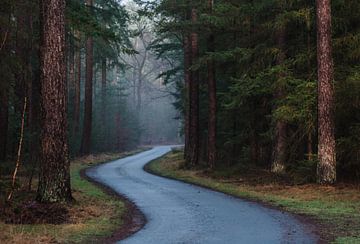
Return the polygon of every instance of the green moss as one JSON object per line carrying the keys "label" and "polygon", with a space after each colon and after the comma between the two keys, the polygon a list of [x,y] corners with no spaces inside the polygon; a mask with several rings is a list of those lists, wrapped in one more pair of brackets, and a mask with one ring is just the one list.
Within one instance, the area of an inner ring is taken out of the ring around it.
{"label": "green moss", "polygon": [[360,237],[340,237],[336,239],[334,243],[339,244],[359,244],[360,242]]}

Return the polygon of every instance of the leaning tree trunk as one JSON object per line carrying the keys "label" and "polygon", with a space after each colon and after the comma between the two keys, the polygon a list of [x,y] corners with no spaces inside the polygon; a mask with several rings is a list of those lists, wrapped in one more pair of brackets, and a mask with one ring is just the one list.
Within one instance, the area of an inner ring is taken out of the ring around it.
{"label": "leaning tree trunk", "polygon": [[318,159],[319,161],[317,169],[318,182],[322,184],[333,184],[336,180],[336,154],[334,128],[334,102],[333,79],[333,65],[331,39],[331,4],[330,0],[317,0],[317,35],[318,41],[317,45],[318,73]]}
{"label": "leaning tree trunk", "polygon": [[[216,89],[215,68],[213,60],[209,60],[207,64],[208,80],[208,84],[209,106],[209,110],[208,133],[208,164],[211,169],[215,167],[217,151],[216,143],[217,141],[216,137],[217,133],[217,106]],[[208,41],[209,48],[209,52],[214,52],[214,36],[215,35],[211,34]],[[209,0],[209,8],[211,14],[213,7],[213,0]]]}
{"label": "leaning tree trunk", "polygon": [[[199,71],[192,71],[192,78],[190,84],[190,115],[191,119],[190,124],[190,142],[189,147],[190,161],[190,165],[194,166],[198,164],[199,156]],[[198,35],[194,30],[191,34],[191,39],[192,61],[192,65],[198,58],[198,52],[199,54],[198,45]],[[191,17],[194,24],[197,22],[197,11],[194,9],[192,9]]]}
{"label": "leaning tree trunk", "polygon": [[[92,84],[93,80],[93,39],[90,35],[86,42],[86,67],[85,90],[85,112],[84,117],[83,132],[81,146],[81,155],[86,155],[90,153],[91,145],[92,122],[92,104],[93,88]],[[86,3],[89,8],[92,8],[93,0],[87,0]]]}
{"label": "leaning tree trunk", "polygon": [[[274,145],[272,155],[272,160],[271,171],[274,173],[283,173],[285,168],[286,152],[286,144],[287,124],[282,119],[277,119],[275,126],[275,130]],[[277,65],[282,65],[285,60],[285,54],[284,50],[285,48],[286,30],[282,27],[279,31],[277,35],[277,42],[280,52],[277,58]],[[278,87],[275,92],[274,97],[278,100],[284,98],[284,91],[282,87]],[[278,78],[281,79],[283,78],[284,74],[281,72]]]}
{"label": "leaning tree trunk", "polygon": [[40,60],[41,70],[41,135],[40,158],[40,171],[37,200],[41,202],[45,202],[49,203],[70,201],[72,199],[70,183],[70,173],[68,153],[67,132],[66,92],[65,27],[65,0],[43,0],[40,2],[41,18],[41,56]]}

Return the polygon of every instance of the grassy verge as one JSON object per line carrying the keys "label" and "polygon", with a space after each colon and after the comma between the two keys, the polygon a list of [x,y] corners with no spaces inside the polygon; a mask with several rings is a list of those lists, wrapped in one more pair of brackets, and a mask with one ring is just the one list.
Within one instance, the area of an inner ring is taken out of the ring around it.
{"label": "grassy verge", "polygon": [[[0,243],[19,243],[23,244],[44,243],[95,243],[107,236],[109,236],[123,224],[123,217],[126,212],[126,205],[117,198],[108,194],[93,184],[85,180],[81,176],[81,170],[105,162],[128,156],[137,152],[129,153],[105,154],[85,157],[77,159],[71,162],[71,175],[73,195],[76,200],[74,204],[67,206],[70,218],[67,224],[53,225],[18,225],[6,224],[0,221]],[[33,192],[28,194],[35,194]]]}
{"label": "grassy verge", "polygon": [[241,172],[230,176],[224,169],[213,173],[202,170],[187,170],[182,167],[184,163],[182,152],[174,151],[159,159],[152,162],[146,166],[147,170],[156,174],[168,177],[199,185],[239,197],[262,202],[282,209],[290,212],[307,216],[317,224],[323,241],[328,242],[332,241],[336,243],[360,243],[360,191],[359,186],[340,185],[334,187],[311,184],[305,185],[293,185],[261,180],[262,176],[265,172],[257,171],[254,177],[254,172],[241,174]]}

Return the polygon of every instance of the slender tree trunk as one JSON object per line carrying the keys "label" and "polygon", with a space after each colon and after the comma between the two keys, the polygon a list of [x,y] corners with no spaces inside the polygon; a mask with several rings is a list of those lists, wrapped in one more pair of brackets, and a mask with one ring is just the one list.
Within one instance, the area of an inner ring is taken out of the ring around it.
{"label": "slender tree trunk", "polygon": [[141,75],[139,75],[137,85],[137,107],[136,105],[137,109],[137,113],[140,115],[142,103],[142,93],[141,95],[142,89],[142,82]]}
{"label": "slender tree trunk", "polygon": [[137,111],[139,115],[140,115],[142,104],[142,89],[143,89],[142,85],[143,81],[143,72],[147,58],[147,51],[145,50],[144,56],[139,66],[139,68],[137,74]]}
{"label": "slender tree trunk", "polygon": [[107,151],[108,140],[107,142],[108,137],[107,128],[106,123],[107,125],[107,101],[106,97],[107,83],[107,66],[106,59],[105,57],[102,61],[101,81],[101,95],[102,109],[101,111],[103,131],[104,145],[104,147]]}
{"label": "slender tree trunk", "polygon": [[73,129],[74,127],[73,135],[77,135],[79,131],[80,117],[80,93],[81,91],[80,87],[81,79],[81,57],[80,46],[76,46],[78,47],[75,47],[75,60],[74,62],[76,67],[75,70],[75,78],[74,83],[75,81],[74,88],[74,122]]}
{"label": "slender tree trunk", "polygon": [[[14,103],[14,111],[17,117],[21,118],[23,105],[24,101],[24,97],[27,95],[28,77],[29,72],[28,68],[29,58],[30,54],[28,48],[28,40],[23,33],[28,33],[28,20],[27,22],[28,11],[24,12],[22,8],[26,7],[26,2],[22,1],[17,1],[17,8],[14,14],[16,21],[16,25],[15,54],[17,58],[17,66],[18,72],[14,72],[15,79],[14,92],[15,96]],[[19,136],[18,132],[15,130],[12,136],[15,140],[12,140],[12,156],[16,156],[17,146],[18,148],[17,140]]]}
{"label": "slender tree trunk", "polygon": [[[287,124],[280,119],[276,121],[275,130],[275,138],[273,150],[272,159],[271,171],[274,173],[283,173],[285,169],[286,151],[286,144]],[[281,27],[277,35],[278,49],[279,47],[280,52],[277,58],[277,65],[282,65],[286,58],[284,50],[285,49],[286,29]],[[284,98],[284,92],[282,87],[278,87],[275,92],[275,99],[279,100]],[[279,74],[279,79],[283,78],[283,74]]]}
{"label": "slender tree trunk", "polygon": [[256,132],[253,128],[250,133],[250,150],[251,162],[257,165],[259,157],[259,150],[258,139],[256,133]]}
{"label": "slender tree trunk", "polygon": [[[89,35],[86,42],[86,67],[85,90],[85,111],[84,118],[83,133],[81,147],[81,155],[86,155],[90,153],[91,147],[92,120],[92,104],[93,88],[92,84],[93,80],[93,38]],[[93,1],[91,0],[87,0],[86,3],[89,8],[92,7]]]}
{"label": "slender tree trunk", "polygon": [[319,161],[317,169],[318,182],[322,184],[333,184],[336,180],[336,154],[334,128],[334,101],[333,78],[333,64],[331,38],[331,0],[317,0],[317,36],[318,40],[317,42],[318,76],[318,159]]}
{"label": "slender tree trunk", "polygon": [[75,99],[72,99],[72,96],[75,96],[75,92],[74,94],[75,88],[75,83],[76,78],[75,69],[75,42],[73,37],[67,37],[69,38],[68,57],[68,64],[67,64],[69,68],[68,89],[68,93],[69,101]]}
{"label": "slender tree trunk", "polygon": [[[208,133],[208,164],[210,168],[214,168],[216,163],[217,148],[216,146],[217,138],[216,140],[217,130],[217,108],[216,87],[215,70],[214,61],[210,60],[207,64],[208,80],[208,84],[209,106],[209,110]],[[208,41],[209,52],[214,52],[214,36],[215,35],[211,34]],[[213,5],[213,0],[209,0],[209,5],[210,13],[212,13]]]}
{"label": "slender tree trunk", "polygon": [[[307,143],[307,158],[308,160],[312,160],[312,157],[314,153],[313,150],[313,135],[312,131],[310,131],[308,132]],[[312,50],[311,49],[312,45],[311,44],[311,35],[312,37],[311,28],[311,20],[310,13],[309,16],[307,18],[307,50],[309,55],[310,55]],[[312,59],[308,58],[307,63],[308,75],[308,79],[311,80],[312,78],[312,67],[311,60]]]}
{"label": "slender tree trunk", "polygon": [[[190,159],[190,165],[194,166],[198,164],[199,156],[199,71],[192,71],[192,79],[190,85],[190,112],[191,116],[190,127],[190,143],[189,147]],[[198,52],[199,54],[198,45],[198,35],[194,30],[191,34],[191,39],[192,61],[192,65],[198,58]],[[197,13],[196,9],[192,9],[191,17],[194,25],[197,21]]]}
{"label": "slender tree trunk", "polygon": [[120,151],[122,150],[121,139],[121,128],[122,124],[121,121],[121,117],[120,112],[117,112],[115,118],[115,122],[116,128],[115,126],[116,132],[116,144],[115,149],[116,151]]}
{"label": "slender tree trunk", "polygon": [[184,90],[185,97],[184,110],[185,114],[184,125],[185,143],[184,154],[184,158],[187,159],[189,158],[189,153],[190,133],[190,101],[190,93],[189,95],[190,90],[189,85],[190,87],[191,77],[190,67],[191,65],[191,52],[190,39],[188,34],[185,34],[184,39],[184,74],[185,86]]}
{"label": "slender tree trunk", "polygon": [[[33,65],[32,69],[31,82],[30,80],[31,87],[30,85],[28,89],[29,105],[29,110],[28,114],[29,128],[30,137],[29,144],[29,154],[30,152],[29,160],[31,169],[29,175],[28,190],[31,191],[32,181],[38,165],[39,163],[39,159],[40,141],[39,137],[40,125],[39,127],[40,121],[40,72],[39,68],[35,65]],[[40,49],[36,49],[36,55],[40,61]]]}
{"label": "slender tree trunk", "polygon": [[93,83],[93,99],[94,101],[96,97],[97,81],[97,69],[95,69],[97,68],[93,69],[93,80],[92,85]]}
{"label": "slender tree trunk", "polygon": [[65,22],[65,0],[60,0],[56,1],[50,0],[40,0],[41,32],[41,56],[40,60],[41,68],[41,136],[40,163],[40,171],[37,200],[41,202],[63,202],[72,200],[70,182],[70,165],[68,155],[67,130],[66,95],[67,90],[66,81]]}
{"label": "slender tree trunk", "polygon": [[312,146],[313,142],[312,137],[312,133],[310,132],[308,133],[307,144],[307,148],[308,160],[311,160],[312,159],[313,151]]}
{"label": "slender tree trunk", "polygon": [[[6,159],[7,153],[7,142],[8,135],[9,105],[9,88],[7,83],[1,80],[0,85],[0,160]],[[9,45],[10,41],[10,32],[11,14],[9,13],[8,21],[7,25],[0,26],[0,34],[3,39],[0,43],[0,65],[3,66],[3,62],[7,61],[10,54],[10,49]],[[8,8],[10,6],[5,6]]]}
{"label": "slender tree trunk", "polygon": [[6,158],[7,144],[8,124],[8,90],[9,89],[5,88],[0,90],[0,160],[4,160]]}
{"label": "slender tree trunk", "polygon": [[18,171],[20,167],[21,156],[23,144],[24,134],[25,120],[25,116],[27,108],[27,97],[25,97],[24,100],[24,105],[21,120],[20,135],[18,149],[17,154],[17,158],[15,167],[12,178],[11,192],[9,194],[7,199],[9,202],[12,198],[15,188],[16,178]]}

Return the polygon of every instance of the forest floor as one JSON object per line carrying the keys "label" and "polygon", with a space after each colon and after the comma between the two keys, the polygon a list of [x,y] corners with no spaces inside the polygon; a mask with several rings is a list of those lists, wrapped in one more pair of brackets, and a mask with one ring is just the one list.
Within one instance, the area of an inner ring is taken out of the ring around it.
{"label": "forest floor", "polygon": [[[74,203],[65,205],[55,205],[47,206],[38,204],[33,201],[36,191],[26,191],[27,177],[22,177],[22,172],[19,173],[19,188],[16,192],[11,205],[5,203],[6,188],[0,186],[0,243],[19,243],[24,244],[31,243],[107,243],[112,241],[111,236],[118,238],[120,234],[125,236],[128,234],[127,225],[131,225],[131,216],[135,210],[133,205],[125,199],[120,198],[103,188],[86,180],[84,176],[84,170],[102,163],[125,157],[137,153],[143,150],[138,150],[133,152],[125,153],[104,154],[94,155],[76,159],[71,162],[71,178]],[[2,179],[7,178],[3,174]]]}
{"label": "forest floor", "polygon": [[233,170],[219,170],[212,172],[203,169],[191,170],[184,169],[183,153],[179,151],[173,151],[165,156],[150,163],[144,168],[149,172],[166,177],[171,178],[198,185],[245,199],[258,202],[282,210],[295,214],[301,220],[309,224],[315,225],[322,242],[327,243],[331,242],[336,243],[360,243],[360,185],[339,184],[335,186],[323,186],[312,184],[295,185],[271,174],[267,171],[263,170],[255,169],[244,172]]}

